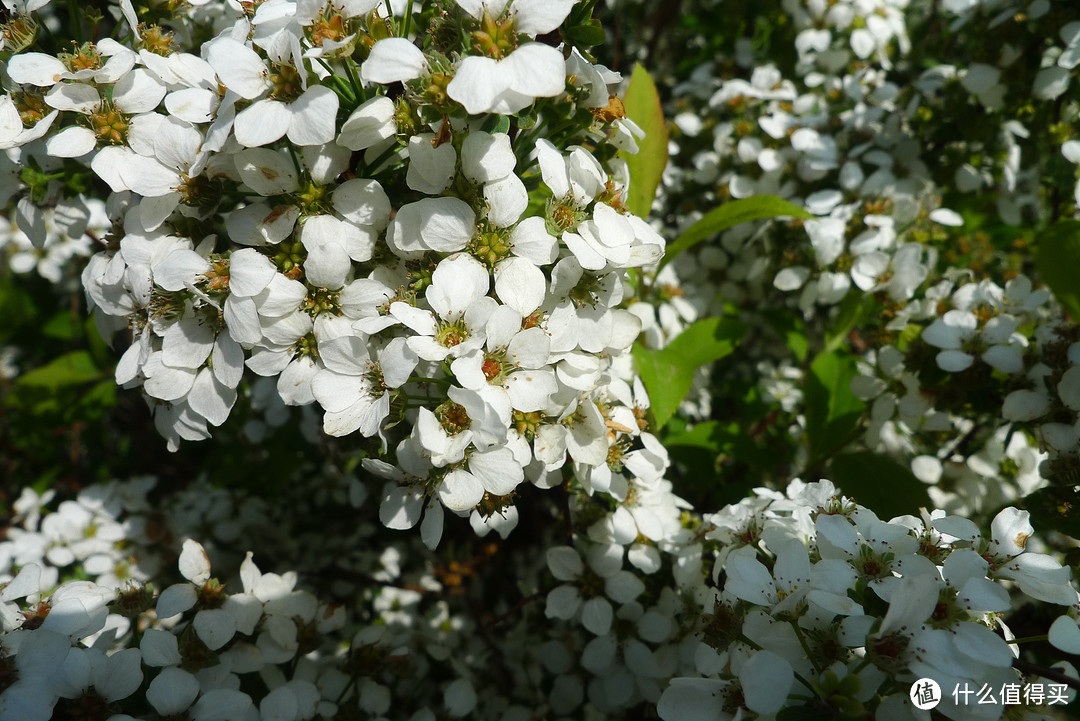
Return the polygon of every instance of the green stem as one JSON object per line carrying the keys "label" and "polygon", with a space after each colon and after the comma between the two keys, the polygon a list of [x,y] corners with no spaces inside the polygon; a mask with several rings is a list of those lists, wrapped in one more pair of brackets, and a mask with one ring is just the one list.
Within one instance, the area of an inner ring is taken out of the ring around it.
{"label": "green stem", "polygon": [[[379,168],[380,165],[398,153],[399,149],[396,143],[388,148],[370,163],[365,163],[365,170],[373,170]],[[377,174],[382,171],[373,171]]]}
{"label": "green stem", "polygon": [[288,144],[289,154],[293,162],[295,170],[296,169],[298,184],[305,174],[299,157],[292,144]]}
{"label": "green stem", "polygon": [[350,85],[343,80],[322,58],[316,58],[316,60],[329,74],[335,90],[341,97],[351,103],[355,103],[356,98]]}
{"label": "green stem", "polygon": [[[78,0],[68,0],[68,5],[69,19],[73,27],[75,37],[77,42],[81,45],[84,39],[82,24],[82,19],[80,16],[80,9]],[[44,26],[44,22],[40,23]]]}
{"label": "green stem", "polygon": [[334,703],[340,705],[341,701],[345,698],[348,693],[355,685],[357,681],[357,676],[353,675],[350,679],[341,692]]}
{"label": "green stem", "polygon": [[408,394],[402,394],[406,396],[406,407],[417,408],[422,407],[426,407],[430,404],[440,404],[446,400],[446,398],[438,398],[412,395]]}
{"label": "green stem", "polygon": [[385,0],[384,4],[387,12],[387,18],[393,32],[393,36],[400,36],[400,34],[397,30],[397,25],[390,0]]}
{"label": "green stem", "polygon": [[744,634],[739,634],[735,639],[756,650],[762,650],[762,647],[748,638]]}
{"label": "green stem", "polygon": [[412,16],[413,0],[407,0],[407,1],[401,26],[401,36],[407,38],[409,34]]}
{"label": "green stem", "polygon": [[[814,655],[811,651],[807,642],[796,620],[789,621],[807,657],[811,662],[818,673],[822,672]],[[810,689],[811,688],[808,683],[807,685]]]}
{"label": "green stem", "polygon": [[1041,635],[1031,636],[1020,638],[1016,638],[1007,641],[1007,643],[1014,644],[1041,642],[1048,641],[1048,634],[1043,634]]}
{"label": "green stem", "polygon": [[367,100],[366,94],[361,83],[357,79],[351,59],[347,58],[342,63],[345,68],[346,73],[353,88],[355,98],[362,102]]}
{"label": "green stem", "polygon": [[433,383],[441,385],[450,386],[452,382],[446,378],[416,377],[411,377],[408,382],[423,383]]}
{"label": "green stem", "polygon": [[[60,47],[55,36],[44,21],[39,21],[38,24],[39,29],[47,36],[51,47],[46,49],[49,54],[54,54],[59,51]],[[41,48],[36,40],[35,46]]]}

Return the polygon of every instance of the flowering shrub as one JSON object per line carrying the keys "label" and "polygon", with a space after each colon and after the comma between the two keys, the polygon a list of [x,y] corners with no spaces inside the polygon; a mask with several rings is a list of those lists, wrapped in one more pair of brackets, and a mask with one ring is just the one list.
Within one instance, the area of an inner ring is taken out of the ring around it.
{"label": "flowering shrub", "polygon": [[[1080,16],[1069,2],[802,2],[697,6],[681,18],[647,4],[567,0],[121,3],[102,8],[36,2],[7,4],[0,125],[6,181],[0,304],[14,319],[0,334],[9,524],[0,546],[0,718],[255,720],[406,718],[927,718],[914,691],[927,679],[942,689],[936,710],[949,718],[1052,717],[1080,686],[1068,657],[1080,651],[1080,595],[1073,584],[1080,460],[1080,301],[1070,269],[1080,262],[1078,147]],[[1052,696],[969,704],[959,689],[1008,689],[1049,684]],[[608,67],[629,55],[645,61],[625,75]],[[753,23],[728,23],[742,9]]]}

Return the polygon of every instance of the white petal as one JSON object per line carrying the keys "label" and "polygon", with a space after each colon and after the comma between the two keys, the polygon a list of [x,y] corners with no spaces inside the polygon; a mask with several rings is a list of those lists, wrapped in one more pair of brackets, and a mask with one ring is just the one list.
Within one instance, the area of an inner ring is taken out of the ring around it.
{"label": "white petal", "polygon": [[511,86],[516,92],[535,97],[552,97],[564,92],[566,87],[566,76],[565,61],[560,51],[548,45],[540,43],[528,43],[519,47],[504,60],[503,64],[511,66],[507,69],[512,73]]}
{"label": "white petal", "polygon": [[194,606],[198,598],[195,588],[189,584],[183,583],[170,586],[161,593],[156,604],[156,611],[158,619],[166,619],[186,611]]}
{"label": "white petal", "polygon": [[52,136],[46,142],[46,150],[49,156],[67,158],[78,158],[93,150],[97,144],[96,135],[90,130],[80,126],[71,126]]}
{"label": "white petal", "polygon": [[193,721],[229,721],[233,719],[246,718],[253,706],[250,696],[240,691],[228,688],[216,688],[203,693],[190,711]]}
{"label": "white petal", "polygon": [[729,685],[723,681],[704,678],[675,678],[661,696],[657,706],[657,712],[663,721],[712,721],[723,718],[728,715],[724,709],[727,697],[723,690]]}
{"label": "white petal", "polygon": [[485,491],[497,496],[504,496],[514,490],[524,477],[521,465],[514,458],[513,453],[509,448],[503,447],[490,451],[473,453],[469,458],[469,469],[483,484]]}
{"label": "white petal", "polygon": [[964,223],[963,218],[956,212],[950,209],[944,208],[939,208],[929,213],[929,219],[939,224],[954,227],[961,227]]}
{"label": "white petal", "polygon": [[803,267],[796,266],[782,269],[774,278],[773,285],[779,290],[786,292],[794,291],[800,288],[804,285],[810,274],[810,269]]}
{"label": "white petal", "polygon": [[147,629],[143,636],[139,646],[142,656],[143,663],[152,667],[161,667],[181,664],[182,658],[178,649],[178,638],[168,631],[159,629]]}
{"label": "white petal", "polygon": [[[179,668],[171,667],[163,669],[151,682],[146,691],[146,699],[161,716],[171,716],[180,714],[188,709],[197,696],[200,690],[199,683],[193,675]],[[176,662],[179,663],[179,655]]]}
{"label": "white petal", "polygon": [[589,631],[598,636],[607,635],[610,630],[613,619],[613,610],[611,604],[604,598],[591,598],[582,605],[582,625]]}
{"label": "white petal", "polygon": [[345,229],[347,224],[333,216],[325,215],[316,215],[306,221],[301,232],[301,241],[309,253],[304,264],[305,275],[308,282],[321,287],[333,289],[342,288],[351,269],[351,263],[346,247]]}
{"label": "white petal", "polygon": [[793,670],[788,662],[781,657],[769,651],[763,650],[757,652],[743,665],[738,674],[742,686],[746,707],[755,712],[764,715],[775,713],[786,704],[788,694],[794,682]]}
{"label": "white petal", "polygon": [[1075,411],[1080,411],[1080,365],[1074,365],[1066,370],[1057,386],[1058,393],[1063,403],[1069,408]]}
{"label": "white petal", "polygon": [[206,46],[206,59],[214,69],[225,86],[242,97],[250,100],[258,97],[271,86],[266,67],[259,55],[251,48],[229,37],[220,37]]}
{"label": "white petal", "polygon": [[65,83],[61,85],[53,85],[45,97],[45,105],[58,110],[70,110],[87,115],[93,113],[102,102],[102,98],[92,86],[79,83]]}
{"label": "white petal", "polygon": [[223,609],[204,609],[197,613],[193,622],[193,627],[200,640],[212,651],[219,649],[231,640],[236,631],[236,622],[232,615]]}
{"label": "white petal", "polygon": [[1029,421],[1038,419],[1045,415],[1051,408],[1051,400],[1046,394],[1029,390],[1018,390],[1009,394],[1005,399],[1001,412],[1004,419],[1014,421]]}
{"label": "white petal", "polygon": [[561,25],[577,0],[516,0],[512,6],[512,11],[515,15],[515,31],[535,36],[551,32]]}
{"label": "white petal", "polygon": [[399,486],[393,486],[384,494],[379,511],[381,523],[388,528],[399,530],[411,528],[419,522],[423,510],[424,500],[422,496],[406,488]]}
{"label": "white petal", "polygon": [[236,168],[244,183],[261,195],[270,196],[290,192],[298,188],[295,168],[288,156],[280,152],[263,148],[252,148],[240,152],[235,155]]}
{"label": "white petal", "polygon": [[527,317],[540,306],[546,296],[547,288],[546,279],[542,271],[531,262],[523,258],[511,257],[499,263],[495,271],[495,291],[500,300],[520,313],[522,317]]}
{"label": "white petal", "polygon": [[20,84],[28,84],[43,87],[48,87],[62,81],[62,76],[68,72],[67,67],[57,58],[46,54],[33,52],[17,54],[10,59],[7,70],[13,82]]}
{"label": "white petal", "polygon": [[397,129],[394,120],[394,102],[386,96],[375,96],[357,107],[343,125],[337,139],[337,143],[351,150],[362,150],[375,145],[394,136]]}
{"label": "white petal", "polygon": [[568,620],[574,617],[581,603],[580,595],[577,588],[569,583],[557,587],[547,594],[546,600],[545,617]]}
{"label": "white petal", "polygon": [[278,101],[266,99],[257,102],[239,113],[234,120],[234,131],[237,142],[246,147],[252,148],[262,146],[276,141],[285,135],[289,128],[291,116],[288,106]]}
{"label": "white petal", "polygon": [[474,130],[464,140],[461,154],[462,170],[469,179],[477,183],[488,183],[502,178],[512,173],[516,165],[516,157],[512,150],[508,134],[492,134]]}
{"label": "white petal", "polygon": [[203,547],[193,539],[185,539],[179,559],[179,569],[182,576],[198,586],[204,584],[209,580],[211,572],[209,559]]}
{"label": "white petal", "polygon": [[528,207],[529,198],[527,190],[519,177],[511,173],[503,178],[489,183],[484,186],[484,198],[488,205],[488,220],[497,227],[508,228],[515,224]]}
{"label": "white petal", "polygon": [[437,547],[442,535],[444,522],[444,510],[442,505],[438,503],[431,503],[428,506],[421,524],[421,540],[428,549],[433,550]]}
{"label": "white petal", "polygon": [[143,681],[143,673],[141,667],[141,654],[137,648],[128,648],[115,653],[107,658],[103,663],[94,666],[92,675],[93,683],[97,692],[108,702],[112,703],[127,697],[136,691]]}
{"label": "white petal", "polygon": [[1066,615],[1058,617],[1049,628],[1049,640],[1051,644],[1060,650],[1072,654],[1080,654],[1080,629],[1076,620]]}
{"label": "white petal", "polygon": [[199,373],[195,380],[187,399],[192,410],[204,418],[214,426],[220,426],[226,421],[235,402],[237,395],[235,390],[220,383],[215,378],[214,371],[208,368],[203,368]]}
{"label": "white petal", "polygon": [[426,59],[422,51],[405,38],[385,38],[375,43],[368,57],[361,66],[361,76],[364,81],[385,84],[396,82],[403,82],[417,78],[425,73],[427,66]]}
{"label": "white petal", "polygon": [[166,93],[166,88],[156,78],[153,74],[143,68],[136,68],[122,77],[113,87],[113,99],[118,108],[129,114],[137,114],[153,111],[160,104]]}
{"label": "white petal", "polygon": [[168,94],[165,98],[165,106],[170,115],[179,119],[193,123],[204,123],[212,121],[215,113],[220,103],[220,98],[214,93],[209,90],[201,88],[185,88]]}
{"label": "white petal", "polygon": [[936,358],[936,362],[941,369],[949,372],[960,372],[970,367],[974,362],[974,356],[957,350],[947,350],[938,354]]}
{"label": "white petal", "polygon": [[430,195],[437,195],[447,188],[455,174],[457,159],[457,155],[452,144],[446,143],[434,147],[431,142],[435,135],[425,133],[413,136],[409,141],[409,164],[405,183],[412,189]]}
{"label": "white petal", "polygon": [[336,119],[339,103],[338,96],[329,88],[322,86],[312,86],[289,107],[290,117],[287,134],[290,141],[299,146],[319,145],[333,142],[336,134]]}
{"label": "white petal", "polygon": [[229,280],[229,289],[231,293],[241,296],[254,296],[266,288],[276,274],[276,268],[267,256],[253,249],[242,249],[234,252],[230,257]]}
{"label": "white petal", "polygon": [[450,97],[463,105],[468,113],[472,115],[491,111],[498,95],[508,89],[512,80],[510,74],[500,71],[499,63],[490,57],[470,56],[463,59],[459,65],[453,78],[447,86],[447,92]]}
{"label": "white petal", "polygon": [[576,579],[584,571],[584,566],[580,556],[574,548],[567,546],[550,547],[546,553],[546,561],[551,572],[557,580],[568,581]]}
{"label": "white petal", "polygon": [[448,509],[459,512],[470,510],[478,504],[484,495],[484,486],[478,479],[468,472],[455,470],[448,473],[438,487],[437,491],[441,501]]}

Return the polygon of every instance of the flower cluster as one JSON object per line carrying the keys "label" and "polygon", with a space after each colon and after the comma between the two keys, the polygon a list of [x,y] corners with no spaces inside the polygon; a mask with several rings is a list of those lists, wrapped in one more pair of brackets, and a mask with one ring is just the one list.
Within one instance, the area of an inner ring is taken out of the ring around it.
{"label": "flower cluster", "polygon": [[[1010,507],[996,515],[989,538],[967,519],[937,512],[883,521],[868,509],[838,495],[830,483],[804,484],[795,480],[784,494],[760,491],[756,496],[708,517],[707,538],[723,544],[713,572],[719,588],[704,604],[700,647],[695,657],[698,676],[673,679],[658,705],[664,719],[735,718],[741,706],[765,716],[788,706],[787,696],[821,695],[831,712],[859,716],[871,711],[875,718],[911,718],[908,696],[911,684],[918,678],[931,678],[948,690],[965,683],[986,684],[1018,683],[1010,632],[999,615],[1009,606],[1009,594],[1001,583],[1014,584],[1031,597],[1049,603],[1075,607],[1079,594],[1069,583],[1069,571],[1049,556],[1028,551],[1032,530],[1027,513]],[[939,710],[951,719],[983,718],[979,709],[945,697]]]}

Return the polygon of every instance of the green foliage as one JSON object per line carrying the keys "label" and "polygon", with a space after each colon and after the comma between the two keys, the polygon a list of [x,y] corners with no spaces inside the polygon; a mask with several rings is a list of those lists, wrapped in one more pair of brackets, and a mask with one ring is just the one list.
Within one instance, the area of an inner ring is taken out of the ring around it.
{"label": "green foliage", "polygon": [[783,338],[785,345],[799,363],[805,362],[809,352],[809,342],[806,335],[805,325],[802,319],[795,314],[777,309],[764,310],[762,315],[775,332]]}
{"label": "green foliage", "polygon": [[646,134],[645,138],[638,141],[639,150],[636,154],[620,151],[619,155],[627,161],[630,177],[630,186],[626,203],[631,212],[641,216],[648,216],[668,158],[668,134],[661,104],[655,85],[651,77],[641,64],[636,64],[624,100],[626,113]]}
{"label": "green foliage", "polygon": [[728,202],[710,211],[679,236],[667,249],[665,256],[660,263],[661,268],[680,253],[694,246],[708,238],[741,223],[787,216],[797,218],[808,219],[814,217],[802,208],[775,196],[763,195]]}
{"label": "green foliage", "polygon": [[67,386],[79,385],[99,379],[102,374],[87,351],[79,350],[63,355],[44,366],[33,370],[19,377],[14,384],[16,391],[22,388],[35,387],[51,392],[55,392]]}
{"label": "green foliage", "polygon": [[1063,220],[1052,225],[1038,235],[1035,256],[1036,267],[1041,277],[1074,320],[1080,320],[1080,283],[1077,279],[1077,270],[1080,266],[1080,221],[1070,220]]}
{"label": "green foliage", "polygon": [[850,391],[850,382],[857,374],[854,357],[842,350],[820,353],[811,364],[804,391],[807,435],[813,458],[811,466],[817,461],[834,453],[846,444],[859,425],[866,405]]}
{"label": "green foliage", "polygon": [[606,37],[606,33],[602,23],[598,20],[591,17],[598,0],[585,0],[585,2],[579,2],[568,15],[561,31],[564,38],[573,46],[584,52],[587,48],[604,44]]}
{"label": "green foliage", "polygon": [[690,389],[694,373],[699,367],[729,355],[745,334],[746,328],[744,324],[729,318],[711,318],[694,323],[688,327],[665,348],[658,350],[649,350],[639,344],[634,346],[633,353],[638,371],[648,391],[656,427],[661,428],[666,424]]}
{"label": "green foliage", "polygon": [[869,451],[857,451],[838,455],[832,460],[829,477],[844,493],[863,505],[874,510],[879,516],[886,519],[894,516],[913,513],[915,509],[932,505],[924,485],[906,468],[890,458]]}

